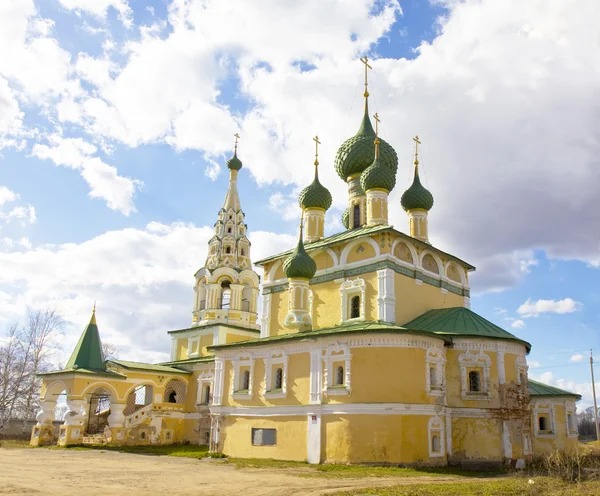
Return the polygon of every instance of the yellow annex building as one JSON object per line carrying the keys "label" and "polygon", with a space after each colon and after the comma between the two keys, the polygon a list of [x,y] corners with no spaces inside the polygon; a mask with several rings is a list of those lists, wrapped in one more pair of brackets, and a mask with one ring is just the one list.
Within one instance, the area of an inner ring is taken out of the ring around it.
{"label": "yellow annex building", "polygon": [[[378,115],[373,126],[368,110],[368,94],[365,75],[364,115],[357,134],[341,144],[335,158],[335,170],[348,187],[348,207],[343,216],[344,232],[324,237],[325,213],[332,203],[330,192],[319,182],[317,153],[313,182],[300,193],[302,220],[297,247],[254,263],[263,269],[262,283],[251,262],[251,246],[237,188],[237,177],[242,166],[236,150],[228,163],[230,179],[223,206],[219,211],[205,266],[196,272],[191,327],[171,331],[171,362],[156,365],[103,358],[95,311],[65,369],[43,374],[41,410],[31,436],[32,445],[93,443],[136,444],[187,442],[210,445],[210,450],[231,456],[306,461],[310,463],[346,462],[450,464],[475,462],[520,463],[554,449],[575,449],[577,438],[575,412],[578,395],[528,379],[527,357],[531,345],[470,311],[469,275],[474,266],[429,244],[428,216],[434,197],[420,182],[417,137],[412,185],[402,194],[401,205],[408,215],[407,234],[388,225],[388,210],[400,207],[387,202],[395,185],[398,163],[394,148],[378,136]],[[58,395],[66,394],[68,413],[57,433],[52,423]],[[262,289],[262,313],[258,318],[259,293]]]}

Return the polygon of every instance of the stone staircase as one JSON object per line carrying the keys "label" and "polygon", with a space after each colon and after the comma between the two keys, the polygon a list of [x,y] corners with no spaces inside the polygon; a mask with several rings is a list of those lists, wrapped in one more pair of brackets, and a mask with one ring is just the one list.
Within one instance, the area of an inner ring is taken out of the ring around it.
{"label": "stone staircase", "polygon": [[153,409],[153,405],[149,404],[138,410],[129,415],[125,416],[125,424],[124,424],[126,428],[131,428],[137,426],[145,420],[150,417]]}

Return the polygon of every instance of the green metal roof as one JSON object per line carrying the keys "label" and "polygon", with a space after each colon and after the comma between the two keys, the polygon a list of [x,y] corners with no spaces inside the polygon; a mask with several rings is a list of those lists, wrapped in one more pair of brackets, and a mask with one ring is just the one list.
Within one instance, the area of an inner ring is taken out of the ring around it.
{"label": "green metal roof", "polygon": [[[412,237],[389,226],[381,225],[376,226],[368,226],[347,230],[305,245],[306,252],[309,252],[342,242],[379,233],[388,232],[395,234],[406,240],[410,241],[423,248],[427,248],[445,256],[463,265],[469,270],[475,270],[475,267],[460,259],[429,244]],[[263,265],[278,259],[289,256],[292,252],[291,248],[290,250],[270,256],[256,262],[255,265]]]}
{"label": "green metal roof", "polygon": [[66,370],[88,369],[94,371],[106,371],[106,366],[95,315],[95,308],[88,325],[81,336],[65,367]]}
{"label": "green metal roof", "polygon": [[317,269],[316,262],[305,252],[302,236],[302,227],[301,225],[299,236],[298,244],[291,256],[286,259],[283,264],[283,269],[286,277],[290,279],[294,278],[311,279],[315,274]]}
{"label": "green metal roof", "polygon": [[432,332],[436,334],[443,334],[459,336],[479,337],[501,339],[508,339],[518,341],[526,345],[528,352],[532,346],[467,308],[461,307],[446,308],[430,310],[402,326],[412,330],[419,330]]}
{"label": "green metal roof", "polygon": [[540,397],[559,396],[569,396],[576,397],[578,401],[581,399],[581,395],[568,391],[564,390],[535,381],[531,379],[528,379],[528,383],[529,391],[530,396]]}
{"label": "green metal roof", "polygon": [[433,207],[434,201],[433,194],[421,184],[418,171],[418,163],[416,163],[413,183],[403,194],[401,198],[401,205],[406,212],[415,209],[422,209],[428,211]]}
{"label": "green metal roof", "polygon": [[74,368],[64,369],[58,370],[42,373],[36,374],[41,377],[48,376],[57,376],[65,374],[69,374],[90,375],[98,376],[109,377],[117,379],[126,379],[126,375],[110,370],[91,370],[82,368],[72,369]]}
{"label": "green metal roof", "polygon": [[242,167],[242,163],[237,156],[237,152],[235,150],[234,155],[234,156],[230,158],[227,162],[227,166],[230,170],[234,170],[239,171]]}
{"label": "green metal roof", "polygon": [[205,356],[201,357],[191,358],[166,362],[161,363],[160,365],[169,366],[175,366],[188,364],[209,362],[213,362],[215,359],[215,355]]}
{"label": "green metal roof", "polygon": [[328,189],[321,184],[318,177],[318,161],[315,164],[315,173],[313,182],[310,185],[303,189],[299,196],[299,201],[300,207],[304,209],[317,207],[325,210],[329,209],[332,203],[332,196]]}
{"label": "green metal roof", "polygon": [[109,363],[113,363],[117,365],[127,369],[148,372],[159,372],[179,374],[190,374],[191,372],[184,370],[160,364],[149,364],[140,362],[136,362],[120,360],[109,360]]}
{"label": "green metal roof", "polygon": [[382,164],[382,163],[376,151],[376,155],[372,164],[364,170],[364,171],[361,175],[360,180],[361,186],[365,192],[371,189],[383,189],[389,192],[393,191],[396,181],[396,174],[390,169]]}
{"label": "green metal roof", "polygon": [[258,346],[266,344],[280,343],[297,340],[311,340],[318,337],[355,333],[369,333],[374,332],[392,334],[408,334],[425,336],[438,338],[450,343],[451,339],[445,336],[439,336],[427,331],[408,329],[402,326],[376,321],[367,321],[369,322],[348,323],[329,328],[293,333],[246,341],[219,345],[209,346],[209,350],[226,348],[240,346]]}
{"label": "green metal roof", "polygon": [[169,331],[166,332],[170,334],[189,332],[187,331],[201,330],[212,327],[220,326],[225,327],[242,330],[258,334],[260,334],[260,330],[245,327],[231,324],[227,323],[211,323],[209,324],[205,324],[188,328],[180,329]]}

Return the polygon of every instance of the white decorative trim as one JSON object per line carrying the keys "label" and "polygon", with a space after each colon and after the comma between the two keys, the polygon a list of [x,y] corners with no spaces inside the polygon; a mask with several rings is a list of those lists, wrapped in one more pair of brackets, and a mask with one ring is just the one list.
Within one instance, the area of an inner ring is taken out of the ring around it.
{"label": "white decorative trim", "polygon": [[474,339],[470,338],[453,338],[453,348],[457,350],[471,351],[494,352],[502,351],[510,354],[523,355],[527,352],[524,344],[510,343],[495,339],[478,338]]}
{"label": "white decorative trim", "polygon": [[[433,396],[443,396],[445,392],[445,367],[446,361],[445,354],[445,349],[440,347],[431,347],[426,350],[425,368],[426,382],[426,390],[428,395]],[[435,367],[435,385],[431,385],[431,374],[430,369]]]}
{"label": "white decorative trim", "polygon": [[294,416],[304,416],[312,414],[325,415],[415,415],[432,416],[444,414],[444,408],[433,404],[371,403],[348,404],[299,405],[263,406],[254,407],[250,406],[221,406],[211,408],[211,413],[217,415],[225,415],[251,417]]}
{"label": "white decorative trim", "polygon": [[504,457],[506,459],[513,459],[513,452],[512,445],[510,437],[510,430],[508,425],[508,421],[504,420],[502,424],[502,441]]}
{"label": "white decorative trim", "polygon": [[271,302],[271,293],[263,294],[262,308],[261,329],[260,334],[260,338],[265,338],[269,336],[270,324]]}
{"label": "white decorative trim", "polygon": [[[461,396],[463,400],[472,401],[491,400],[490,375],[491,358],[481,350],[476,353],[470,350],[458,356],[461,374]],[[483,377],[480,377],[481,392],[471,392],[469,388],[467,368],[476,368],[481,370]]]}
{"label": "white decorative trim", "polygon": [[516,376],[517,384],[521,386],[521,374],[524,374],[527,378],[528,371],[528,367],[526,359],[524,355],[520,355],[515,359]]}
{"label": "white decorative trim", "polygon": [[[282,349],[271,350],[269,357],[264,358],[265,376],[265,384],[263,394],[265,398],[273,399],[280,398],[285,398],[287,394],[288,362],[289,358]],[[278,365],[281,365],[282,371],[282,385],[281,389],[273,389],[273,368]]]}
{"label": "white decorative trim", "polygon": [[449,415],[453,418],[492,418],[495,413],[493,409],[489,409],[459,407],[457,408],[446,408],[445,410],[447,415]]}
{"label": "white decorative trim", "polygon": [[[343,266],[347,265],[347,258],[349,254],[355,246],[364,243],[370,244],[374,249],[375,253],[375,257],[377,257],[381,254],[379,246],[374,239],[369,236],[365,236],[356,239],[345,246],[341,254],[340,259],[340,265]],[[372,257],[367,261],[372,262]]]}
{"label": "white decorative trim", "polygon": [[395,296],[394,271],[389,268],[377,270],[378,280],[378,296],[377,300],[378,304],[378,317],[380,321],[395,323],[395,305],[396,301]]}
{"label": "white decorative trim", "polygon": [[[353,280],[346,280],[340,285],[341,303],[341,322],[364,321],[366,318],[366,285],[363,279],[358,278]],[[350,302],[351,298],[359,294],[360,300],[360,314],[358,318],[350,318],[351,313]]]}
{"label": "white decorative trim", "polygon": [[[199,375],[197,379],[197,392],[196,405],[205,405],[211,403],[210,396],[214,395],[213,387],[214,377],[214,373],[211,371],[202,371]],[[210,387],[211,394],[208,399],[208,403],[204,403],[202,400],[204,386],[207,385]]]}
{"label": "white decorative trim", "polygon": [[468,309],[472,308],[471,307],[471,302],[470,297],[464,296],[463,299],[463,306]]}
{"label": "white decorative trim", "polygon": [[[323,359],[324,364],[323,385],[323,393],[328,396],[337,395],[349,395],[351,391],[351,353],[348,345],[336,343],[327,347]],[[334,380],[337,371],[333,369],[333,363],[344,361],[344,385],[336,385]]]}
{"label": "white decorative trim", "polygon": [[[196,334],[188,339],[188,358],[194,358],[199,356],[200,354],[200,335]],[[194,343],[196,343],[197,347],[195,352],[192,352]]]}
{"label": "white decorative trim", "polygon": [[[289,281],[288,290],[288,311],[285,320],[285,326],[294,328],[308,326],[309,328],[312,324],[312,320],[309,311],[310,295],[309,284],[308,280],[293,279]],[[299,299],[299,305],[296,306],[297,299]]]}
{"label": "white decorative trim", "polygon": [[505,353],[501,351],[500,350],[497,354],[498,381],[500,385],[501,385],[505,384],[506,380],[505,363]]}
{"label": "white decorative trim", "polygon": [[319,464],[321,456],[321,415],[319,414],[309,413],[307,421],[307,461],[311,464]]}
{"label": "white decorative trim", "polygon": [[[533,424],[534,436],[537,438],[555,438],[555,403],[541,399],[534,402],[533,415]],[[541,415],[546,416],[549,422],[549,429],[542,431],[539,430],[539,418]]]}
{"label": "white decorative trim", "polygon": [[[574,402],[569,401],[564,404],[565,412],[565,427],[568,438],[577,438],[579,433],[578,432],[578,428],[576,414],[576,408]],[[574,429],[571,430],[569,424],[569,415],[571,415],[573,425]]]}
{"label": "white decorative trim", "polygon": [[[439,256],[434,252],[426,248],[420,255],[418,263],[418,267],[426,274],[435,276],[437,278],[442,279],[444,275],[443,269],[443,265]],[[423,259],[427,254],[431,255],[436,263],[438,268],[438,272],[437,274],[428,270],[423,267]]]}
{"label": "white decorative trim", "polygon": [[224,372],[224,359],[221,357],[216,357],[215,362],[215,375],[214,384],[213,399],[212,406],[220,406],[222,402],[223,387],[224,379],[223,370]]}
{"label": "white decorative trim", "polygon": [[450,456],[452,455],[452,419],[450,415],[446,415],[446,447],[447,455]]}
{"label": "white decorative trim", "polygon": [[309,404],[320,404],[322,400],[322,348],[318,348],[310,351],[310,393]]}
{"label": "white decorative trim", "polygon": [[446,295],[448,292],[449,291],[445,288],[440,288],[440,291],[442,295]]}
{"label": "white decorative trim", "polygon": [[[428,423],[428,443],[429,457],[443,457],[445,453],[444,442],[444,422],[439,416],[435,416],[430,419]],[[439,445],[439,449],[435,451],[433,449],[433,436],[437,434]]]}
{"label": "white decorative trim", "polygon": [[[236,359],[232,361],[234,368],[234,372],[232,382],[232,387],[231,396],[235,399],[252,399],[254,376],[254,357],[250,354],[247,353],[240,356]],[[247,390],[240,390],[240,380],[242,380],[240,371],[242,367],[249,367],[249,385]]]}

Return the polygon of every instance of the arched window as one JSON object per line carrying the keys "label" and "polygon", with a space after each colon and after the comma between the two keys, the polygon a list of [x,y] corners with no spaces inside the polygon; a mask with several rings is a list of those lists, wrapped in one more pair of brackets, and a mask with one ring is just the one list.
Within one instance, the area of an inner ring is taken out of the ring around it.
{"label": "arched window", "polygon": [[438,435],[433,435],[432,438],[432,451],[435,452],[439,452],[440,450],[440,439]]}
{"label": "arched window", "polygon": [[221,304],[220,308],[223,309],[230,309],[231,297],[230,281],[226,280],[222,282],[221,287]]}
{"label": "arched window", "polygon": [[275,389],[282,389],[283,381],[283,372],[282,368],[278,368],[276,369],[275,380]]}
{"label": "arched window", "polygon": [[439,384],[437,384],[437,379],[436,368],[434,367],[430,367],[429,370],[430,381],[430,385],[431,387],[435,387]]}
{"label": "arched window", "polygon": [[228,227],[227,231],[230,235],[232,232],[232,228],[230,227]]}
{"label": "arched window", "polygon": [[243,247],[241,250],[241,256],[245,256],[245,250]]}
{"label": "arched window", "polygon": [[480,392],[481,390],[480,373],[477,371],[470,371],[469,374],[469,391],[474,392]]}
{"label": "arched window", "polygon": [[547,424],[547,418],[543,416],[540,416],[538,420],[539,430],[540,431],[546,431],[548,427]]}
{"label": "arched window", "polygon": [[360,296],[353,296],[351,299],[351,305],[350,318],[359,318],[360,316]]}
{"label": "arched window", "polygon": [[171,391],[168,396],[168,403],[177,403],[177,396],[176,391]]}
{"label": "arched window", "polygon": [[250,373],[247,369],[245,372],[244,370],[243,379],[242,390],[249,390],[250,374]]}
{"label": "arched window", "polygon": [[344,385],[344,370],[343,366],[338,366],[336,370],[336,385]]}
{"label": "arched window", "polygon": [[355,204],[353,208],[353,227],[355,228],[360,227],[360,208],[359,204]]}

